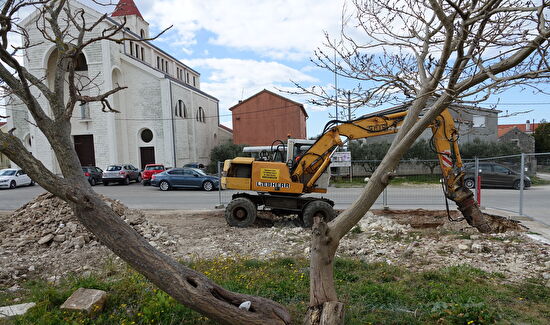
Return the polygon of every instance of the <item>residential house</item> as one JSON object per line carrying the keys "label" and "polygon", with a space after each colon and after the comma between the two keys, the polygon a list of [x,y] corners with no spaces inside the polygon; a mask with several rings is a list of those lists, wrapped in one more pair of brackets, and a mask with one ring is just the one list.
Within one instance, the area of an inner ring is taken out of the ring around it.
{"label": "residential house", "polygon": [[306,126],[306,121],[308,115],[303,105],[268,90],[264,89],[258,93],[239,103],[233,106],[229,109],[232,113],[233,140],[235,144],[243,144],[253,146],[271,145],[276,140],[286,141],[288,137],[303,139],[307,137]]}

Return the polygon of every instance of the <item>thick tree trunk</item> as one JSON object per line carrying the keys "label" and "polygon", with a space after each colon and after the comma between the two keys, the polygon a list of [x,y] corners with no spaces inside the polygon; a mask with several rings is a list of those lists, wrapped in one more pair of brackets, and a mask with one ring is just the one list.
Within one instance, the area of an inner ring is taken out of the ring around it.
{"label": "thick tree trunk", "polygon": [[343,324],[344,317],[343,304],[338,302],[334,281],[333,272],[335,254],[338,243],[331,235],[330,230],[325,222],[320,217],[315,217],[312,232],[311,248],[310,267],[310,301],[308,310],[303,323],[307,325],[334,324]]}
{"label": "thick tree trunk", "polygon": [[[202,274],[188,268],[152,247],[147,241],[117,215],[90,189],[82,195],[81,199],[86,205],[70,202],[78,220],[89,230],[105,245],[137,271],[145,276],[152,282],[179,302],[222,324],[290,324],[290,316],[287,310],[281,305],[268,299],[230,292],[219,286]],[[249,310],[239,309],[239,305],[246,301],[251,301],[251,306]]]}

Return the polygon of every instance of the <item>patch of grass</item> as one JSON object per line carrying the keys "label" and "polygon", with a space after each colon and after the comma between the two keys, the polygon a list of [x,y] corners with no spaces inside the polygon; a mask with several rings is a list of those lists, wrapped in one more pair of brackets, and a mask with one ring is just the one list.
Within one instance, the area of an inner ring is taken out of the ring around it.
{"label": "patch of grass", "polygon": [[[421,324],[432,323],[455,324],[513,323],[545,324],[550,316],[550,288],[545,287],[541,280],[529,280],[515,284],[507,282],[502,274],[488,273],[466,265],[449,267],[425,272],[412,272],[406,269],[383,263],[367,263],[360,260],[337,258],[335,262],[334,276],[339,297],[346,305],[346,324]],[[19,296],[23,302],[34,301],[38,304],[25,315],[10,319],[10,324],[214,324],[209,319],[179,304],[140,275],[129,268],[110,269],[106,272],[85,277],[71,276],[57,285],[41,281],[29,281],[24,284],[24,291],[16,293],[3,292],[1,297],[5,303]],[[309,285],[309,268],[306,260],[290,258],[263,260],[240,258],[220,258],[212,260],[197,260],[188,264],[228,289],[244,293],[263,296],[284,304],[290,310],[295,324],[300,322],[307,308]],[[80,286],[105,290],[109,295],[104,311],[93,319],[84,314],[60,312],[59,307],[68,296]],[[0,324],[9,324],[4,319]]]}
{"label": "patch of grass", "polygon": [[548,185],[550,184],[550,180],[548,180],[535,176],[531,176],[530,179],[531,179],[531,183],[533,186],[544,185]]}

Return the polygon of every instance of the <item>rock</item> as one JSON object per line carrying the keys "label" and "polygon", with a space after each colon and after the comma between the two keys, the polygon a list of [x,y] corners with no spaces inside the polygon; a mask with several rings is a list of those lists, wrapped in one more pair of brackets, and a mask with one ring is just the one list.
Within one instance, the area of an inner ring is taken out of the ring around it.
{"label": "rock", "polygon": [[102,290],[79,288],[60,306],[60,309],[65,310],[76,311],[80,311],[84,312],[88,314],[94,314],[102,310],[104,306],[105,302],[107,298],[107,293]]}
{"label": "rock", "polygon": [[546,280],[550,280],[550,272],[546,272],[542,274],[542,277]]}
{"label": "rock", "polygon": [[48,234],[39,239],[38,242],[39,245],[43,245],[49,243],[54,237],[54,235],[50,233],[51,234]]}
{"label": "rock", "polygon": [[461,251],[466,251],[470,250],[470,247],[468,245],[464,244],[458,244],[457,248]]}
{"label": "rock", "polygon": [[477,243],[473,243],[471,246],[471,251],[475,253],[479,253],[483,252],[484,248],[482,244]]}
{"label": "rock", "polygon": [[22,288],[18,285],[16,284],[6,290],[9,292],[16,292],[20,290]]}
{"label": "rock", "polygon": [[546,261],[544,264],[546,269],[550,270],[550,261]]}
{"label": "rock", "polygon": [[20,304],[2,307],[0,307],[0,318],[4,318],[16,316],[25,314],[28,310],[36,305],[33,301],[30,303]]}
{"label": "rock", "polygon": [[66,237],[64,237],[66,236],[61,234],[59,235],[54,236],[53,241],[58,242],[64,242]]}

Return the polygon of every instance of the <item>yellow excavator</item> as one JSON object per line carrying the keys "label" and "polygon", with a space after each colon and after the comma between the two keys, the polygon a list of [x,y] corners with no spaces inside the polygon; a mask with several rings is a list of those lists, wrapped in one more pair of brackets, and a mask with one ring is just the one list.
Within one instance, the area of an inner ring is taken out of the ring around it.
{"label": "yellow excavator", "polygon": [[[314,215],[321,216],[327,221],[332,220],[336,215],[333,209],[334,201],[321,197],[301,196],[308,193],[326,193],[328,185],[328,175],[327,171],[333,155],[339,147],[345,145],[341,137],[347,137],[346,141],[397,133],[407,114],[407,109],[397,108],[366,115],[351,121],[332,121],[327,124],[321,136],[304,152],[284,161],[273,161],[268,153],[261,158],[239,157],[225,161],[221,180],[222,188],[257,192],[254,194],[242,192],[234,194],[225,211],[226,220],[230,226],[245,227],[250,225],[255,221],[259,207],[278,215],[295,215],[294,223],[306,227],[312,227]],[[442,173],[444,194],[449,199],[454,201],[468,223],[482,232],[490,232],[490,228],[473,197],[473,193],[464,186],[464,171],[458,145],[458,134],[452,115],[448,110],[444,110],[430,126],[433,134],[431,142],[439,160]],[[284,148],[282,141],[273,151],[282,150],[280,146],[292,153],[291,148]],[[284,156],[275,152],[272,157]]]}

